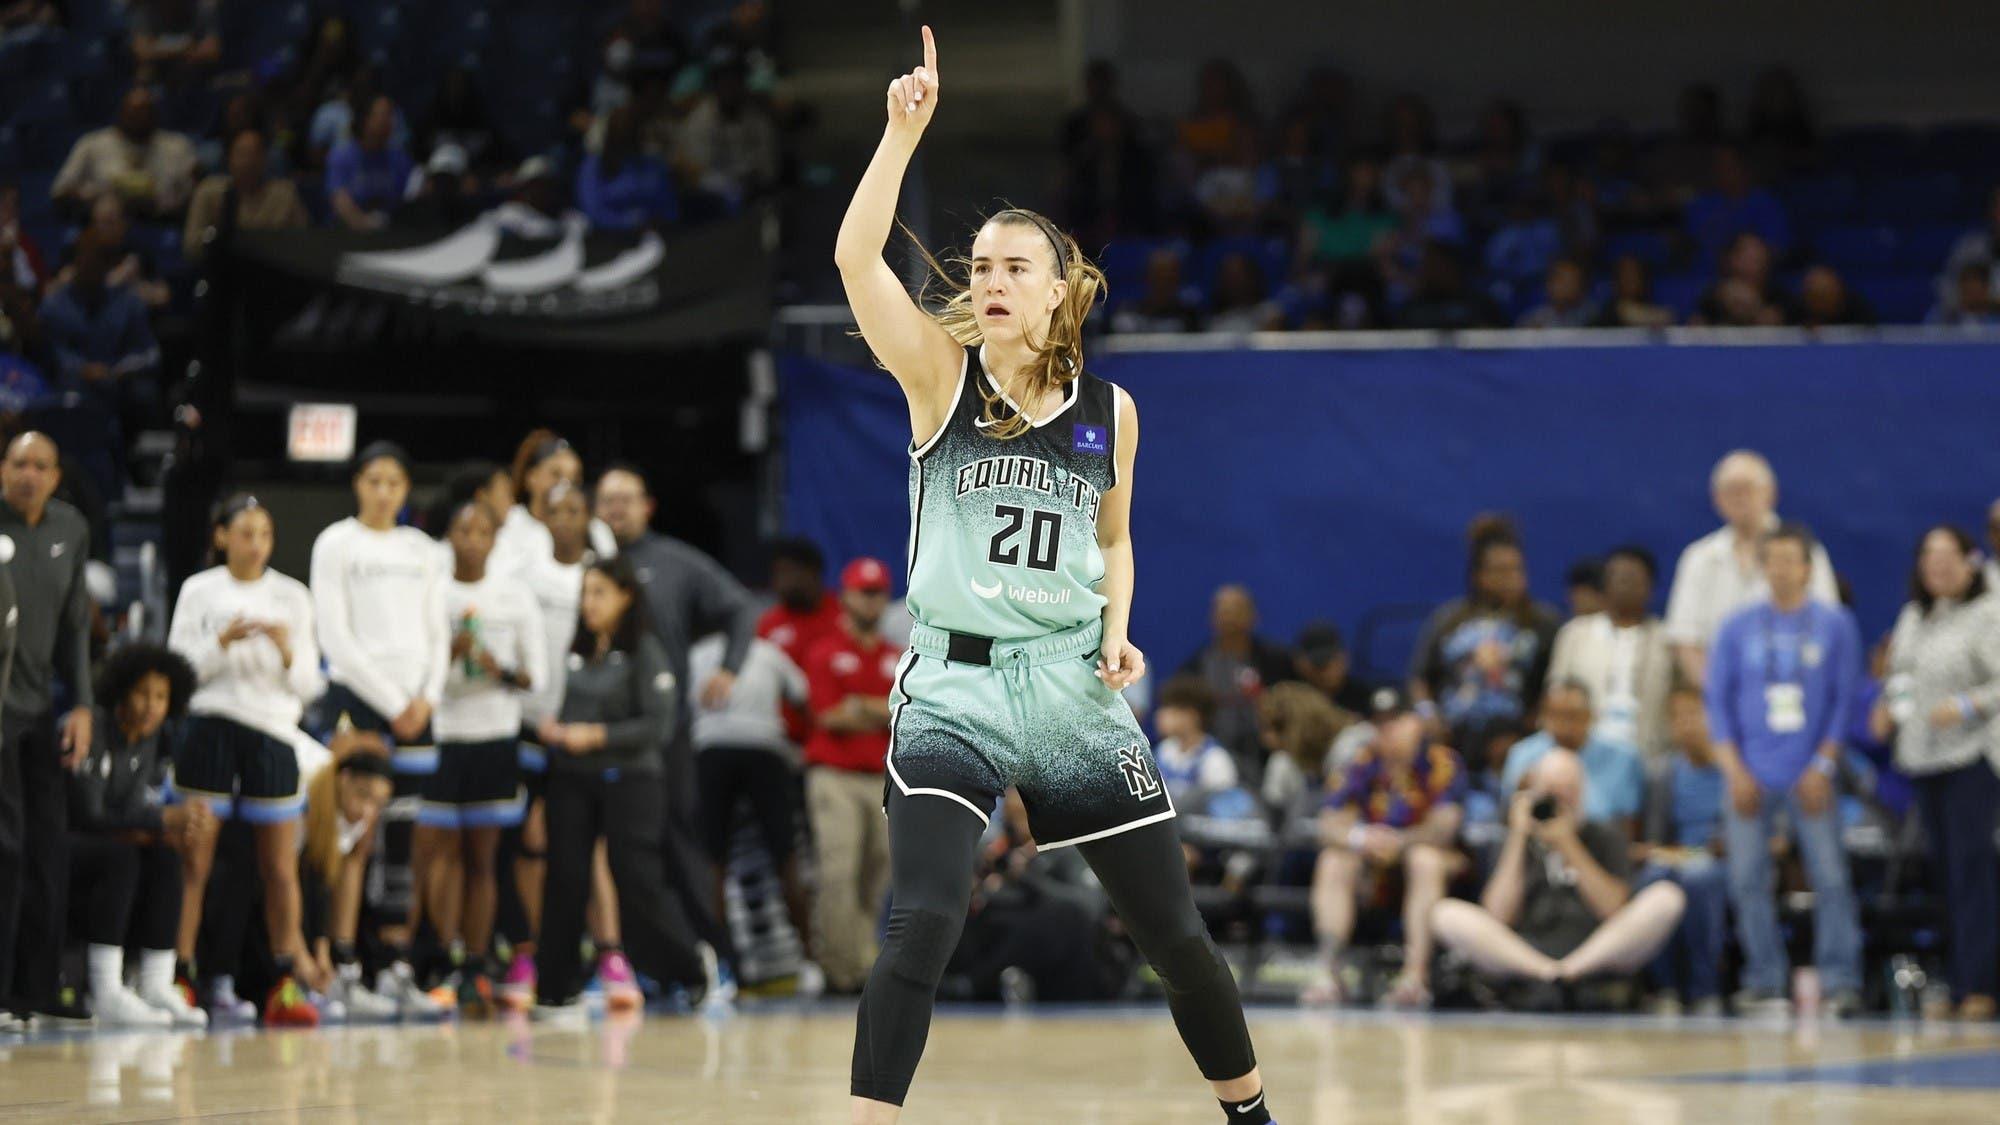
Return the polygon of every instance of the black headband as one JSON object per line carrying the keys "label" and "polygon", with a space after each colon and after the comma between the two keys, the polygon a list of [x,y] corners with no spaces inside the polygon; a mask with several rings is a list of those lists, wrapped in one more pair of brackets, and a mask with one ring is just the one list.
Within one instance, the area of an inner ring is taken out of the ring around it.
{"label": "black headband", "polygon": [[1068,271],[1068,259],[1064,240],[1053,224],[1040,215],[1030,211],[1009,208],[996,213],[993,218],[1012,216],[1027,220],[1039,229],[1049,241],[1055,255],[1057,267],[1057,275],[1059,279],[1066,279]]}
{"label": "black headband", "polygon": [[393,460],[407,476],[411,475],[411,464],[408,454],[402,447],[391,441],[379,440],[363,448],[357,456],[354,465],[354,472],[357,476],[375,461],[383,459]]}
{"label": "black headband", "polygon": [[536,446],[528,463],[530,467],[538,466],[547,460],[561,453],[572,449],[571,444],[564,438],[558,436],[547,438]]}
{"label": "black headband", "polygon": [[246,493],[239,493],[225,501],[217,510],[214,525],[219,528],[227,527],[236,517],[244,512],[262,507],[256,496]]}
{"label": "black headband", "polygon": [[343,757],[336,766],[339,771],[364,774],[393,780],[389,759],[383,755],[365,752],[355,752]]}

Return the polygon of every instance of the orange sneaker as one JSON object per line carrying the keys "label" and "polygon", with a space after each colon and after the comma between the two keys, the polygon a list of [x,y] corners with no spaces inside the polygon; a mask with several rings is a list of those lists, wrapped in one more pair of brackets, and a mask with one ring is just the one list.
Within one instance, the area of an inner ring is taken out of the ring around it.
{"label": "orange sneaker", "polygon": [[269,993],[264,1012],[264,1024],[273,1027],[316,1027],[320,1021],[320,1013],[307,996],[305,989],[292,977],[287,974]]}

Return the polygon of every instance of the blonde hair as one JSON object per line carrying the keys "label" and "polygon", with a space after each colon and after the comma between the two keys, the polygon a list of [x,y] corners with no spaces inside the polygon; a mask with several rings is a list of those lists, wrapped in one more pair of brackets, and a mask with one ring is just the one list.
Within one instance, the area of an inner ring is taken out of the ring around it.
{"label": "blonde hair", "polygon": [[339,850],[338,817],[339,813],[338,778],[338,764],[330,761],[314,775],[307,787],[304,852],[305,861],[330,886],[338,876],[342,857]]}
{"label": "blonde hair", "polygon": [[[995,223],[1036,229],[1050,242],[1050,272],[1061,271],[1067,286],[1063,301],[1052,311],[1046,339],[1028,342],[1035,356],[1021,373],[993,373],[999,386],[992,392],[981,389],[987,436],[1008,440],[1028,432],[1033,420],[1025,413],[1006,408],[1002,395],[1011,374],[1026,374],[1027,382],[1019,401],[1038,404],[1047,394],[1077,378],[1083,371],[1082,337],[1085,319],[1106,291],[1105,276],[1095,264],[1087,260],[1073,238],[1042,215],[1022,209],[1008,208],[991,215],[982,226]],[[918,297],[932,319],[963,347],[984,342],[972,301],[969,279],[972,262],[965,256],[952,256],[947,262],[967,280],[959,280],[904,227],[932,274]]]}
{"label": "blonde hair", "polygon": [[1270,685],[1257,701],[1260,720],[1271,736],[1273,752],[1289,756],[1308,775],[1317,775],[1334,740],[1352,720],[1316,689],[1301,683],[1288,681]]}

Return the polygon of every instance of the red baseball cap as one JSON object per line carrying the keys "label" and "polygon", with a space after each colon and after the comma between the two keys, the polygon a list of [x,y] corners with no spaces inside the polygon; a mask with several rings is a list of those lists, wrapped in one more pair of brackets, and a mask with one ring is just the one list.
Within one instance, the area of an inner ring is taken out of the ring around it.
{"label": "red baseball cap", "polygon": [[890,576],[885,564],[875,558],[863,556],[850,561],[842,571],[841,584],[843,590],[871,592],[876,591],[887,592],[891,586]]}

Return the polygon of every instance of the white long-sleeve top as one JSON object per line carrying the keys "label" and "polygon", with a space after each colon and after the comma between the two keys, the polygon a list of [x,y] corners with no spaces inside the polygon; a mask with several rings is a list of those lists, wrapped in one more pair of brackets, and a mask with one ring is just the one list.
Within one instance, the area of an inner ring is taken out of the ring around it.
{"label": "white long-sleeve top", "polygon": [[440,598],[448,629],[454,633],[463,626],[477,629],[477,644],[490,652],[502,669],[526,675],[529,685],[527,692],[500,683],[463,657],[449,661],[443,694],[434,718],[434,732],[441,743],[466,743],[518,738],[524,697],[550,678],[540,609],[527,587],[513,576],[489,574],[476,584],[446,578]]}
{"label": "white long-sleeve top", "polygon": [[[315,637],[313,598],[305,585],[270,568],[252,582],[239,581],[220,565],[194,575],[183,584],[169,629],[168,646],[195,666],[199,684],[188,705],[193,713],[223,717],[289,743],[297,729],[304,705],[324,692]],[[257,624],[282,624],[287,630],[292,659],[288,669],[276,643],[262,633],[238,639],[224,647],[218,637],[238,618]]]}
{"label": "white long-sleeve top", "polygon": [[537,605],[545,643],[544,648],[551,674],[538,680],[536,690],[522,700],[523,718],[530,722],[557,715],[560,710],[567,678],[562,670],[578,629],[582,581],[589,557],[572,564],[562,564],[550,555],[530,561],[512,573],[529,591]]}
{"label": "white long-sleeve top", "polygon": [[437,597],[443,574],[437,550],[429,538],[415,528],[399,527],[385,531],[370,529],[351,516],[328,527],[316,540],[312,554],[310,583],[319,629],[319,643],[327,658],[330,680],[351,690],[387,720],[396,717],[417,697],[427,698],[435,706],[441,694],[450,638]]}
{"label": "white long-sleeve top", "polygon": [[[544,559],[553,559],[554,549],[552,536],[546,525],[531,515],[524,504],[517,504],[509,510],[496,534],[494,548],[488,560],[488,572],[501,573],[516,572]],[[588,535],[590,548],[599,558],[610,558],[618,553],[616,538],[605,523],[594,518],[589,522]]]}

